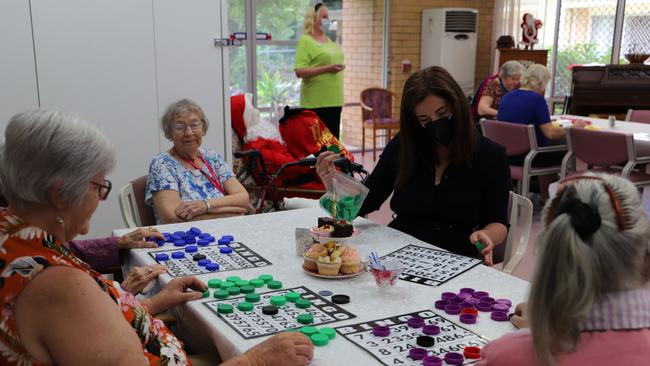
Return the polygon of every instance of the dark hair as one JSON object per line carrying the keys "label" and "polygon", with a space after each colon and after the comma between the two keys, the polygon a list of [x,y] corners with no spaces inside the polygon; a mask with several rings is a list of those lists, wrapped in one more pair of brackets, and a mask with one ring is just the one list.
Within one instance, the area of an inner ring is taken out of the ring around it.
{"label": "dark hair", "polygon": [[402,184],[414,175],[416,169],[430,165],[427,161],[428,154],[435,154],[434,146],[426,137],[415,115],[415,106],[431,95],[439,97],[446,101],[453,117],[454,122],[453,129],[454,133],[449,148],[449,163],[458,166],[469,166],[478,148],[479,135],[471,117],[469,104],[461,88],[453,78],[443,67],[433,66],[418,71],[410,76],[404,85],[400,111],[400,169],[397,184]]}
{"label": "dark hair", "polygon": [[317,3],[314,7],[314,11],[317,12],[318,12],[319,8],[323,6],[324,4],[321,2]]}

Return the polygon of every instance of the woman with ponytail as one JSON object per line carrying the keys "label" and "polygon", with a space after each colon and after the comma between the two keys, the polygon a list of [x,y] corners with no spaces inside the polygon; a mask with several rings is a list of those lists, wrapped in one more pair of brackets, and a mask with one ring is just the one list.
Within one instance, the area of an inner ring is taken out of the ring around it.
{"label": "woman with ponytail", "polygon": [[561,182],[556,196],[546,206],[543,212],[543,228],[538,238],[541,254],[532,283],[527,310],[513,318],[520,323],[524,317],[530,327],[505,336],[487,345],[482,352],[481,365],[645,365],[650,363],[650,291],[646,288],[649,278],[649,263],[650,226],[637,189],[631,182],[615,176],[590,174],[568,178]]}

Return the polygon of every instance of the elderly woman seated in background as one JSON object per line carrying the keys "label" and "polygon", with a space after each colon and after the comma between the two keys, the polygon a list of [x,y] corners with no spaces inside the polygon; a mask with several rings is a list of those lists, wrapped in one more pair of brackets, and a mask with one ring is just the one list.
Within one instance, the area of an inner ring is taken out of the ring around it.
{"label": "elderly woman seated in background", "polygon": [[504,63],[500,68],[499,76],[490,80],[481,94],[478,106],[478,112],[479,116],[490,118],[496,118],[503,95],[519,87],[521,77],[525,69],[518,61],[512,60]]}
{"label": "elderly woman seated in background", "polygon": [[514,324],[520,326],[530,324],[530,328],[511,333],[487,345],[481,352],[483,360],[477,365],[545,365],[647,365],[650,354],[650,293],[647,287],[650,277],[650,226],[637,189],[632,183],[619,177],[592,174],[567,178],[560,183],[557,195],[545,208],[542,215],[543,227],[537,240],[541,253],[531,285],[528,307],[518,306],[518,314],[512,318]]}
{"label": "elderly woman seated in background", "polygon": [[[502,99],[496,120],[534,126],[538,146],[542,147],[564,142],[565,130],[552,124],[548,106],[544,97],[546,86],[550,78],[550,73],[544,65],[534,64],[529,67],[521,78],[522,84],[520,88],[506,94]],[[536,155],[532,163],[534,167],[544,167],[560,165],[565,154],[562,150]],[[546,200],[548,196],[548,186],[554,177],[550,175],[539,176],[541,200]],[[526,154],[515,156],[509,156],[510,165],[523,166]],[[585,121],[575,120],[573,127],[581,128],[586,125]]]}
{"label": "elderly woman seated in background", "polygon": [[[5,132],[5,145],[0,148],[0,178],[9,206],[0,210],[0,266],[2,277],[0,283],[0,299],[2,310],[0,321],[0,365],[46,364],[118,364],[122,365],[167,364],[183,365],[188,363],[182,344],[162,323],[150,316],[187,301],[199,299],[208,286],[194,277],[177,278],[168,283],[159,293],[149,299],[139,300],[115,282],[105,279],[62,245],[80,234],[87,234],[89,222],[100,201],[107,198],[110,185],[105,178],[115,164],[113,146],[95,127],[77,117],[60,112],[35,110],[16,115],[10,120]],[[273,337],[253,348],[243,355],[230,360],[224,365],[304,365],[311,359],[313,350],[310,340],[296,331]]]}
{"label": "elderly woman seated in background", "polygon": [[236,178],[231,169],[222,157],[213,150],[201,148],[202,140],[208,128],[208,121],[200,107],[190,99],[183,99],[170,105],[162,118],[162,127],[165,137],[174,143],[168,151],[155,156],[150,165],[146,191],[146,203],[153,207],[158,222],[163,224],[184,221],[189,221],[246,214],[249,204],[248,193]]}

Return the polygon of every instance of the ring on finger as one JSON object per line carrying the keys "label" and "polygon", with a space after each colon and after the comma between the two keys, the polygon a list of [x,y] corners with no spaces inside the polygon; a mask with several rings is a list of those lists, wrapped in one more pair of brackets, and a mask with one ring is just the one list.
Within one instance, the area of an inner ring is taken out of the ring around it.
{"label": "ring on finger", "polygon": [[153,272],[153,268],[148,267],[147,270],[150,274],[151,273]]}

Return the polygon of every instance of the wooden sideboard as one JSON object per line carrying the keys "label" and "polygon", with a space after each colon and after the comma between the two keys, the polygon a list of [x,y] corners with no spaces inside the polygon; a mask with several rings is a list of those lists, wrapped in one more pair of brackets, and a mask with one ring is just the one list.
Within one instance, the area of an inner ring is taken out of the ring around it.
{"label": "wooden sideboard", "polygon": [[509,49],[498,49],[498,58],[499,62],[498,67],[499,67],[504,63],[511,60],[515,60],[518,61],[527,67],[534,63],[538,64],[547,65],[548,55],[548,50],[526,50],[514,48]]}
{"label": "wooden sideboard", "polygon": [[569,113],[586,116],[592,114],[606,115],[611,114],[624,114],[629,108],[636,109],[650,109],[650,65],[608,65],[604,66],[575,66],[572,70],[572,92]]}

